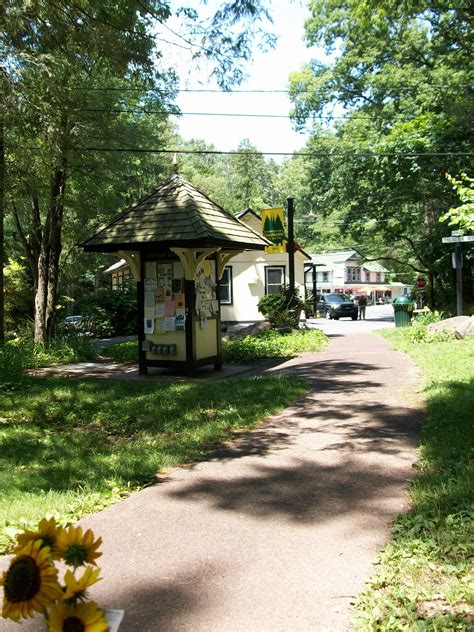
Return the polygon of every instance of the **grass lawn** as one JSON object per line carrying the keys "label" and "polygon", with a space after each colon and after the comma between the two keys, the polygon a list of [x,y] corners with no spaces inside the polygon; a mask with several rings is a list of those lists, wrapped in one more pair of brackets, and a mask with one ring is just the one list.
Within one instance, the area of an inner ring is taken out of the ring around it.
{"label": "grass lawn", "polygon": [[194,382],[167,384],[57,378],[27,378],[20,382],[9,392],[0,393],[0,552],[7,551],[17,530],[23,522],[32,527],[46,514],[56,515],[60,522],[65,523],[114,503],[129,492],[153,481],[158,472],[180,464],[201,459],[236,430],[255,427],[262,418],[286,407],[306,390],[305,381],[289,376],[276,376],[214,381],[210,383]]}
{"label": "grass lawn", "polygon": [[418,630],[472,630],[474,586],[472,568],[474,535],[473,530],[473,495],[474,472],[472,467],[474,403],[474,336],[465,340],[414,344],[407,340],[400,329],[379,332],[399,350],[408,353],[422,370],[425,377],[426,415],[424,421],[418,475],[411,486],[412,508],[408,514],[399,517],[394,526],[390,542],[381,554],[375,575],[357,602],[358,617],[354,629],[367,631]]}

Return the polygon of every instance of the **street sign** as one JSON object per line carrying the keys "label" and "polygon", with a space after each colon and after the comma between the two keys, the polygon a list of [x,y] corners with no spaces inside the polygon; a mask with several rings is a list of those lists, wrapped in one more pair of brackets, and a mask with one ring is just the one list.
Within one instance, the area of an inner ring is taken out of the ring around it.
{"label": "street sign", "polygon": [[416,280],[416,283],[417,287],[421,289],[425,287],[426,283],[426,281],[424,278],[420,277]]}
{"label": "street sign", "polygon": [[474,236],[453,236],[449,237],[443,237],[442,239],[442,243],[458,243],[473,242],[474,240]]}

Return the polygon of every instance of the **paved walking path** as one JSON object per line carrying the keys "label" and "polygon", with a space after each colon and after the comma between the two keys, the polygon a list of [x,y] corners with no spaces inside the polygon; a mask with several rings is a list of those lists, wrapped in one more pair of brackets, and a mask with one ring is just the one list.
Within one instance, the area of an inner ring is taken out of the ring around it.
{"label": "paved walking path", "polygon": [[[161,483],[137,493],[116,505],[81,521],[104,539],[101,563],[104,580],[90,591],[101,605],[127,610],[120,632],[153,631],[234,632],[340,631],[351,630],[351,602],[369,578],[377,553],[387,540],[390,525],[397,513],[407,508],[407,479],[412,476],[421,414],[417,370],[406,356],[391,351],[384,340],[370,332],[335,336],[325,353],[303,355],[269,371],[284,370],[309,378],[311,390],[295,404],[216,453],[205,462],[171,471]],[[30,623],[24,630],[41,629]],[[0,622],[1,631],[10,629]]]}

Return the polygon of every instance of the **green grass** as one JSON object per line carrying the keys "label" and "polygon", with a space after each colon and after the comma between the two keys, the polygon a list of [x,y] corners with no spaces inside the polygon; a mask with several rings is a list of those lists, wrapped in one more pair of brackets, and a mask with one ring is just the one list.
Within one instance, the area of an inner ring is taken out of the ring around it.
{"label": "green grass", "polygon": [[[227,363],[250,363],[269,358],[284,358],[293,356],[306,351],[319,351],[325,347],[328,341],[327,337],[322,331],[313,329],[295,331],[288,334],[280,334],[273,330],[268,330],[252,336],[247,336],[239,340],[224,341],[222,351],[223,361]],[[138,359],[137,341],[133,340],[125,342],[110,344],[103,353],[118,362],[137,363]]]}
{"label": "green grass", "polygon": [[0,389],[8,389],[15,388],[18,382],[22,380],[26,369],[80,361],[94,360],[98,357],[94,341],[85,336],[71,335],[65,336],[59,336],[50,343],[34,343],[31,338],[20,338],[0,344]]}
{"label": "green grass", "polygon": [[411,486],[411,509],[408,514],[400,516],[394,526],[390,542],[381,554],[375,575],[357,602],[358,614],[355,629],[364,631],[427,630],[472,630],[472,610],[470,620],[468,610],[474,596],[472,574],[473,538],[473,446],[474,376],[474,337],[459,341],[421,342],[414,344],[407,339],[404,330],[394,330],[380,332],[395,348],[410,355],[425,375],[425,392],[426,412],[420,449],[419,473]]}
{"label": "green grass", "polygon": [[201,459],[235,431],[256,426],[262,418],[286,407],[307,389],[305,382],[297,378],[275,376],[205,382],[182,382],[173,384],[54,378],[26,378],[12,391],[0,393],[0,550],[7,551],[17,530],[23,523],[33,527],[44,514],[54,514],[62,524],[115,502],[129,492],[153,481],[157,473],[171,467]]}

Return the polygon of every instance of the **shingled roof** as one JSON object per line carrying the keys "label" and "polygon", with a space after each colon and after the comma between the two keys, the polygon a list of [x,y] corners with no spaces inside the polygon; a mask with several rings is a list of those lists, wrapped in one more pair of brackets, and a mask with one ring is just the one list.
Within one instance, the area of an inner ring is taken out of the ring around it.
{"label": "shingled roof", "polygon": [[166,248],[175,246],[188,247],[199,247],[220,246],[224,249],[248,248],[261,251],[269,242],[255,231],[218,205],[177,174],[159,186],[149,195],[120,215],[92,237],[80,244],[86,251],[111,252],[122,250],[144,250]]}

